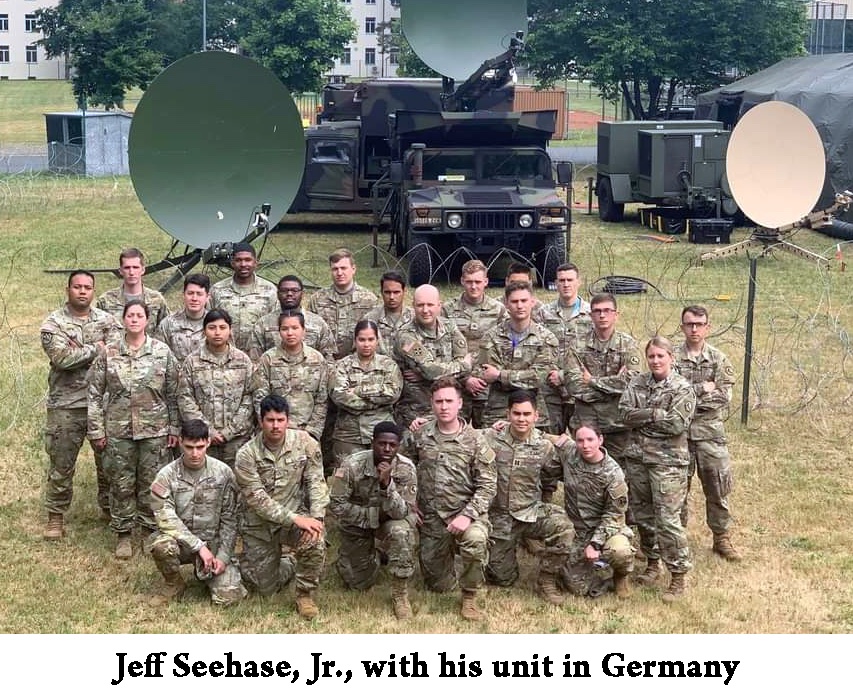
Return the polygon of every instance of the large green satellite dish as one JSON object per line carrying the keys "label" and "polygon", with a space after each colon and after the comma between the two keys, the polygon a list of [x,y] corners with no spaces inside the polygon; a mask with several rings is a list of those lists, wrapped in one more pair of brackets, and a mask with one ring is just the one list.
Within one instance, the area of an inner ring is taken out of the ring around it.
{"label": "large green satellite dish", "polygon": [[186,56],[167,67],[150,85],[136,109],[131,126],[128,151],[131,176],[136,193],[150,217],[169,235],[193,247],[204,248],[216,242],[238,241],[245,237],[254,213],[265,203],[271,204],[269,220],[275,223],[285,214],[300,187],[306,146],[300,114],[288,91],[273,73],[250,59],[235,54],[213,51]]}

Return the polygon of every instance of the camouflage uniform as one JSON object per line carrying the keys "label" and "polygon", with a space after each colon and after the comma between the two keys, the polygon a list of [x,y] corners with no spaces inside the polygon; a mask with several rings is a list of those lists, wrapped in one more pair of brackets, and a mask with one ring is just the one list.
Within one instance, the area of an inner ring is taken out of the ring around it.
{"label": "camouflage uniform", "polygon": [[300,544],[301,530],[293,524],[294,517],[300,515],[323,519],[329,496],[323,474],[319,444],[305,431],[288,429],[281,449],[276,454],[265,446],[261,432],[239,450],[234,472],[246,509],[241,529],[244,546],[241,561],[242,576],[263,596],[271,595],[290,582],[284,575],[286,567],[281,565],[281,545],[288,544],[295,552],[295,572],[297,593],[310,591],[318,587],[325,560],[325,541],[323,537],[308,544]]}
{"label": "camouflage uniform", "polygon": [[195,350],[205,342],[203,317],[196,319],[192,319],[187,316],[186,310],[183,309],[170,315],[159,324],[153,336],[167,344],[180,364]]}
{"label": "camouflage uniform", "polygon": [[[473,357],[478,357],[483,338],[493,333],[496,327],[508,317],[506,306],[496,299],[486,296],[480,304],[473,305],[465,302],[463,294],[442,307],[442,313],[455,323],[467,342],[468,350]],[[484,392],[473,398],[466,390],[463,395],[464,401],[463,414],[466,418],[470,417],[472,424],[475,428],[484,428],[483,415],[489,391],[488,385]]]}
{"label": "camouflage uniform", "polygon": [[[282,310],[276,310],[264,316],[256,322],[252,329],[251,339],[247,353],[254,362],[258,361],[265,351],[281,345],[281,338],[279,330],[279,318]],[[335,339],[327,323],[319,315],[301,309],[297,309],[303,314],[305,323],[305,332],[304,341],[306,345],[320,352],[327,360],[331,361],[336,350]]]}
{"label": "camouflage uniform", "polygon": [[98,299],[96,304],[98,308],[111,314],[120,323],[122,322],[124,310],[126,303],[132,300],[141,300],[148,309],[149,313],[146,327],[146,331],[149,335],[153,335],[158,326],[170,313],[167,303],[163,295],[156,290],[143,286],[143,292],[141,296],[125,295],[123,284],[117,288],[106,291]]}
{"label": "camouflage uniform", "polygon": [[551,465],[554,446],[538,429],[534,429],[529,437],[523,441],[516,438],[508,426],[499,431],[491,428],[482,431],[495,455],[494,463],[497,476],[497,491],[489,510],[491,527],[489,564],[486,569],[486,579],[491,583],[502,586],[510,586],[517,580],[519,573],[516,555],[517,546],[522,539],[542,541],[543,547],[540,553],[540,574],[556,575],[568,558],[573,538],[572,524],[558,506],[542,502],[542,471]]}
{"label": "camouflage uniform", "polygon": [[232,318],[232,343],[240,350],[248,352],[251,344],[253,327],[260,318],[280,308],[276,285],[256,275],[253,284],[244,286],[235,283],[233,277],[219,281],[210,288],[210,307],[226,310]]}
{"label": "camouflage uniform", "polygon": [[[423,517],[420,533],[419,558],[425,584],[429,589],[441,592],[452,590],[457,584],[453,553],[458,551],[463,565],[458,583],[464,592],[481,588],[484,580],[484,568],[488,561],[489,520],[488,511],[496,492],[497,480],[494,462],[495,455],[483,434],[463,421],[461,430],[456,435],[444,435],[439,431],[435,421],[431,420],[418,431],[407,437],[405,451],[417,465],[418,487],[418,505]],[[472,520],[470,526],[460,534],[448,533],[447,526],[458,515],[465,515]]]}
{"label": "camouflage uniform", "polygon": [[321,316],[326,322],[334,335],[337,346],[334,359],[340,359],[351,353],[353,349],[354,328],[357,322],[363,318],[365,314],[377,305],[378,299],[372,292],[354,283],[352,288],[346,293],[340,293],[333,287],[318,290],[309,299],[308,310]]}
{"label": "camouflage uniform", "polygon": [[383,421],[393,421],[393,406],[400,396],[403,385],[403,377],[395,362],[390,357],[380,354],[375,354],[367,368],[363,368],[355,352],[338,362],[332,375],[329,395],[331,400],[338,408],[333,435],[336,462],[340,464],[343,457],[371,446],[374,426]]}
{"label": "camouflage uniform", "polygon": [[220,355],[212,352],[203,344],[186,359],[179,372],[177,400],[181,420],[199,419],[207,424],[211,432],[220,432],[225,440],[225,444],[213,444],[209,447],[208,454],[233,466],[237,451],[251,436],[253,429],[253,409],[252,380],[254,368],[250,359],[245,353],[229,345],[227,351]]}
{"label": "camouflage uniform", "polygon": [[633,517],[639,532],[642,552],[650,562],[661,558],[671,572],[684,573],[691,569],[686,531],[681,524],[680,514],[687,491],[687,473],[689,462],[687,433],[695,408],[695,395],[688,381],[674,371],[666,378],[658,383],[649,372],[632,377],[619,402],[620,415],[625,425],[632,429],[631,439],[622,464],[626,474]]}
{"label": "camouflage uniform", "polygon": [[[87,425],[87,370],[98,354],[96,342],[107,343],[118,338],[122,328],[111,314],[96,308],[90,308],[88,318],[75,318],[65,305],[45,318],[40,328],[42,348],[50,360],[48,380],[47,410],[44,443],[49,460],[45,493],[45,504],[48,512],[64,514],[69,509],[73,494],[73,479],[78,455],[86,435]],[[98,493],[97,497],[99,508],[109,510],[109,485],[102,462],[102,454],[95,452]]]}
{"label": "camouflage uniform", "polygon": [[399,330],[403,325],[414,320],[414,312],[412,308],[408,307],[404,307],[399,316],[394,317],[387,314],[383,305],[379,305],[364,315],[364,319],[372,321],[376,323],[379,330],[379,346],[377,351],[383,354],[391,356],[396,342],[396,338]]}
{"label": "camouflage uniform", "polygon": [[392,463],[391,481],[386,489],[381,488],[377,477],[372,448],[349,455],[336,470],[331,480],[331,495],[329,508],[338,520],[340,545],[337,568],[344,582],[351,589],[362,590],[370,588],[376,581],[380,568],[375,542],[380,541],[388,556],[388,570],[393,577],[407,579],[414,573],[416,519],[414,514],[417,492],[415,465],[407,458],[399,454]]}
{"label": "camouflage uniform", "polygon": [[402,372],[413,370],[422,377],[416,381],[404,380],[403,390],[395,410],[398,423],[407,428],[414,418],[429,415],[431,408],[431,385],[436,379],[447,376],[460,378],[471,371],[471,365],[464,357],[468,353],[466,339],[451,321],[439,317],[433,330],[427,330],[414,320],[399,329],[393,355]]}
{"label": "camouflage uniform", "polygon": [[[181,458],[173,461],[160,470],[151,486],[151,496],[157,528],[149,540],[148,547],[158,569],[166,577],[180,575],[180,564],[194,563],[197,576],[206,582],[214,604],[227,605],[245,598],[247,594],[242,584],[239,568],[232,561],[238,523],[238,498],[235,476],[227,464],[208,456],[204,466],[198,470],[185,468]],[[203,573],[199,552],[204,545],[227,567],[217,576]]]}
{"label": "camouflage uniform", "polygon": [[[734,379],[734,369],[725,355],[713,346],[705,343],[700,354],[694,357],[689,356],[686,344],[676,349],[676,369],[692,385],[696,397],[696,411],[688,431],[688,445],[690,456],[690,464],[688,474],[688,494],[693,475],[697,472],[703,489],[706,505],[706,519],[708,526],[714,534],[725,534],[731,527],[731,518],[727,498],[732,489],[733,481],[724,423],[731,398]],[[702,383],[710,381],[715,383],[715,389],[709,393],[705,392]],[[681,520],[686,527],[688,512],[686,498]]]}
{"label": "camouflage uniform", "polygon": [[93,441],[107,437],[107,445],[104,457],[110,481],[111,528],[119,534],[132,531],[134,520],[152,531],[155,527],[149,492],[153,479],[169,458],[167,436],[180,434],[176,396],[178,372],[177,362],[167,345],[147,336],[145,342],[138,350],[130,349],[123,338],[107,346],[106,352],[95,359],[88,373],[88,438]]}
{"label": "camouflage uniform", "polygon": [[303,344],[302,351],[295,355],[289,355],[279,346],[264,353],[258,363],[253,376],[252,385],[255,409],[259,411],[261,401],[268,395],[274,393],[286,398],[290,406],[290,415],[289,424],[295,428],[307,430],[318,441],[323,431],[327,407],[329,376],[330,370],[327,362],[321,353]]}

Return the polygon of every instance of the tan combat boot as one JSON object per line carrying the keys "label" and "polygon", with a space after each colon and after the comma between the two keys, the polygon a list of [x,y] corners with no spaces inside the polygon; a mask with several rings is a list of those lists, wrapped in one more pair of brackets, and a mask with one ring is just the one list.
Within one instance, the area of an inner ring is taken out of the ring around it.
{"label": "tan combat boot", "polygon": [[713,552],[728,561],[735,562],[742,560],[741,554],[736,550],[731,542],[730,537],[728,533],[714,534]]}
{"label": "tan combat boot", "polygon": [[298,615],[308,620],[314,619],[319,614],[319,610],[313,599],[309,590],[305,590],[296,592],[296,603]]}
{"label": "tan combat boot", "polygon": [[476,601],[476,590],[463,590],[462,595],[461,608],[460,613],[463,618],[469,621],[479,621],[484,618],[484,614],[478,607]]}
{"label": "tan combat boot", "polygon": [[119,559],[129,559],[133,556],[132,539],[132,532],[123,532],[118,534],[117,544],[115,550],[115,557]]}
{"label": "tan combat boot", "polygon": [[662,596],[662,600],[667,603],[672,603],[685,594],[685,573],[677,573],[673,572],[671,575],[671,580],[669,586]]}
{"label": "tan combat boot", "polygon": [[537,591],[541,598],[550,604],[558,606],[565,602],[565,597],[558,587],[555,573],[540,573],[537,585]]}
{"label": "tan combat boot", "polygon": [[47,540],[57,540],[62,538],[64,534],[63,519],[63,514],[50,512],[48,515],[48,520],[43,533],[43,538]]}
{"label": "tan combat boot", "polygon": [[630,597],[632,593],[632,588],[629,576],[627,573],[614,573],[613,579],[616,597],[623,599]]}
{"label": "tan combat boot", "polygon": [[410,619],[413,614],[408,595],[408,578],[393,577],[391,582],[392,600],[394,613],[396,618],[401,620]]}
{"label": "tan combat boot", "polygon": [[636,582],[641,585],[654,586],[661,576],[661,569],[659,559],[648,559],[646,569],[636,578]]}

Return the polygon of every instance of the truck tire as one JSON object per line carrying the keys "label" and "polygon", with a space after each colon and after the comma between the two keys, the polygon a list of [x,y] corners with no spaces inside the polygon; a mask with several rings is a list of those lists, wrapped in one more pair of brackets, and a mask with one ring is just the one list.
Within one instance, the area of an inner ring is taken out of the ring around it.
{"label": "truck tire", "polygon": [[597,192],[599,215],[600,220],[607,222],[619,222],[623,220],[624,212],[624,203],[614,203],[612,186],[609,178],[604,177],[599,180],[597,188]]}
{"label": "truck tire", "polygon": [[435,270],[433,255],[428,239],[425,236],[411,235],[411,246],[408,252],[409,262],[409,284],[413,289],[419,285],[430,283]]}
{"label": "truck tire", "polygon": [[536,258],[536,265],[537,273],[541,286],[546,289],[556,281],[557,267],[566,262],[566,236],[565,232],[560,232],[546,237],[544,248],[537,253]]}

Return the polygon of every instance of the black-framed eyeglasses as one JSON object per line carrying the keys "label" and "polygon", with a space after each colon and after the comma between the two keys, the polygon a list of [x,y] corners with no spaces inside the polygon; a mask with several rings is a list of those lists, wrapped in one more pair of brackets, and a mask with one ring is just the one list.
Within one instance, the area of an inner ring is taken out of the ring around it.
{"label": "black-framed eyeglasses", "polygon": [[608,315],[612,314],[616,312],[616,310],[611,308],[594,308],[596,309],[591,309],[590,313],[593,315]]}

